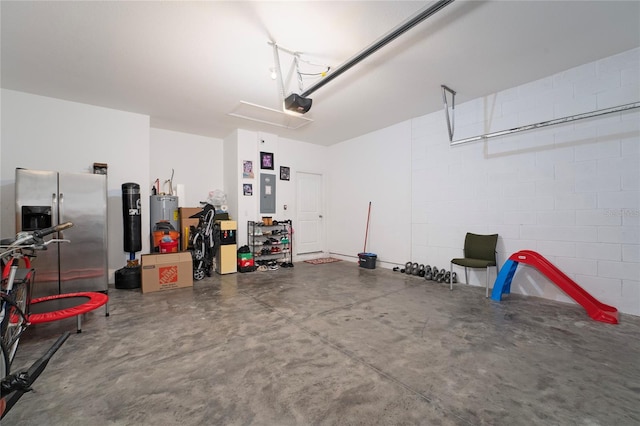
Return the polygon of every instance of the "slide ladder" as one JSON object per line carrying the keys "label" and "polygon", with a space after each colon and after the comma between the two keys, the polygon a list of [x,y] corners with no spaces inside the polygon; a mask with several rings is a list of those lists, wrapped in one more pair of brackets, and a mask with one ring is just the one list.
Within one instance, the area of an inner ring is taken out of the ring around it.
{"label": "slide ladder", "polygon": [[568,295],[585,308],[589,316],[593,319],[597,321],[613,324],[618,324],[619,320],[618,315],[618,310],[614,307],[601,303],[545,258],[537,252],[529,250],[522,250],[511,255],[500,271],[496,279],[491,295],[491,299],[498,301],[502,299],[502,294],[506,294],[510,293],[511,287],[511,282],[519,263],[527,264],[536,268],[541,272]]}

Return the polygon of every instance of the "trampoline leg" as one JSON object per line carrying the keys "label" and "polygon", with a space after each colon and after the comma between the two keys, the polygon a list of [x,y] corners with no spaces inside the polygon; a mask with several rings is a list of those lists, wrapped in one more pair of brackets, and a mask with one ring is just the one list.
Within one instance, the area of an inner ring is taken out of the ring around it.
{"label": "trampoline leg", "polygon": [[80,314],[76,316],[77,320],[77,333],[81,333],[82,332],[81,327],[81,318],[82,314]]}

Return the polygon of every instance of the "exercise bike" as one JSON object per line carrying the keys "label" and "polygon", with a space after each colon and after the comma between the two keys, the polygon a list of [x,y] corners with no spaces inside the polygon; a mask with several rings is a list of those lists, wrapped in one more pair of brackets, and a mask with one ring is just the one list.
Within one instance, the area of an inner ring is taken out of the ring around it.
{"label": "exercise bike", "polygon": [[[29,310],[31,302],[31,291],[34,283],[35,271],[31,266],[31,260],[37,250],[47,250],[47,244],[70,241],[62,239],[52,239],[44,241],[45,236],[58,232],[73,226],[70,221],[62,224],[40,230],[18,233],[15,238],[0,241],[0,259],[2,266],[2,278],[0,292],[0,419],[4,417],[20,398],[25,393],[31,390],[31,386],[44,370],[50,359],[71,334],[67,332],[60,336],[47,352],[27,370],[10,374],[11,366],[17,350],[21,336],[29,324]],[[26,264],[24,269],[18,268],[21,260]]]}

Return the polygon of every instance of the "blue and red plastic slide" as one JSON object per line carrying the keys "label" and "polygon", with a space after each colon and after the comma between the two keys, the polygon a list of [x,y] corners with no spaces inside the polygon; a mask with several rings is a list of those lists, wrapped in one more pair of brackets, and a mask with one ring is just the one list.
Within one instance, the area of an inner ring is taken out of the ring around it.
{"label": "blue and red plastic slide", "polygon": [[492,300],[500,301],[503,294],[510,293],[511,282],[519,263],[527,264],[536,268],[552,281],[556,285],[577,302],[584,307],[590,317],[597,321],[613,324],[619,324],[618,310],[614,307],[602,303],[581,287],[544,257],[535,251],[527,250],[521,250],[511,255],[500,271],[496,279],[491,296]]}

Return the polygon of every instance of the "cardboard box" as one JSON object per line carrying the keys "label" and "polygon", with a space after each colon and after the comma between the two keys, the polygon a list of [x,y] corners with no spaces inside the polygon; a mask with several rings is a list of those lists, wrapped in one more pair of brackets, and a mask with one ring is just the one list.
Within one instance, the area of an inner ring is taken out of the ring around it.
{"label": "cardboard box", "polygon": [[189,217],[199,213],[204,209],[197,207],[198,208],[186,207],[179,207],[179,222],[181,237],[181,251],[185,251],[188,249],[188,245],[190,230],[190,226],[198,227],[199,219],[197,218],[191,218]]}
{"label": "cardboard box", "polygon": [[142,270],[141,285],[142,293],[161,291],[193,286],[193,266],[191,254],[187,252],[180,252],[178,253],[154,254],[141,255],[142,260],[141,265]]}

